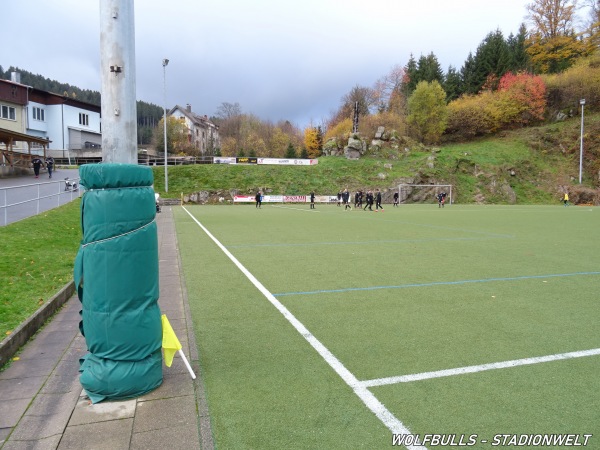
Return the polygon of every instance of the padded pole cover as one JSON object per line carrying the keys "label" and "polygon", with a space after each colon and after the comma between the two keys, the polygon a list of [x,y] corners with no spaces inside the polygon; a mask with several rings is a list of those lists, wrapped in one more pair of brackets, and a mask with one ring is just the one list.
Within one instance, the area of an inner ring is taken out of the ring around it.
{"label": "padded pole cover", "polygon": [[85,338],[89,352],[80,361],[80,382],[93,403],[108,399],[114,400],[132,398],[142,395],[158,387],[162,382],[162,327],[160,310],[158,306],[159,289],[158,280],[158,242],[155,218],[156,212],[152,170],[148,167],[125,164],[88,164],[80,168],[80,183],[85,189],[81,203],[82,242],[75,261],[74,277],[82,307],[80,329]]}

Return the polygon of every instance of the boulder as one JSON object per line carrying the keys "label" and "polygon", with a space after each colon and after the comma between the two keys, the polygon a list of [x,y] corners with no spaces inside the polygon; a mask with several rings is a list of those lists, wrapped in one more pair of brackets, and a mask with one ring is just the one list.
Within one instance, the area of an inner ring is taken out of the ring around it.
{"label": "boulder", "polygon": [[435,165],[435,156],[432,155],[427,158],[427,163],[426,163],[428,168],[433,169]]}
{"label": "boulder", "polygon": [[360,151],[362,150],[363,146],[362,140],[358,139],[354,137],[350,137],[348,140],[348,144],[347,147],[350,148]]}
{"label": "boulder", "polygon": [[347,159],[359,159],[361,155],[360,151],[354,148],[348,147],[344,148],[344,153]]}

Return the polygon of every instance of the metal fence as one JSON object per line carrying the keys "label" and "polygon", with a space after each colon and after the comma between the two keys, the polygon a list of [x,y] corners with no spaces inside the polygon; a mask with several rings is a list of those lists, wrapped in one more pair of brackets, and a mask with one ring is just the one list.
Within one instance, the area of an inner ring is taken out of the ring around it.
{"label": "metal fence", "polygon": [[5,187],[0,187],[0,208],[3,226],[60,206],[69,202],[81,195],[81,190],[79,186],[79,178],[65,179],[58,181],[53,181]]}

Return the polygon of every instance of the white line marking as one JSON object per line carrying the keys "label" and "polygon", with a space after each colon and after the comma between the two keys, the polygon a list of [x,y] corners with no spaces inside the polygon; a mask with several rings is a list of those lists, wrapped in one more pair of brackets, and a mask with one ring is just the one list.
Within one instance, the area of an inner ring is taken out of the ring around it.
{"label": "white line marking", "polygon": [[[238,268],[267,299],[290,323],[308,342],[364,403],[383,423],[393,434],[411,434],[410,430],[398,419],[364,386],[357,379],[317,338],[310,333],[306,327],[261,284],[205,227],[184,207],[183,208],[186,212],[208,236],[228,257]],[[419,449],[426,449],[422,446],[408,446],[408,450]]]}
{"label": "white line marking", "polygon": [[309,209],[309,210],[297,208],[290,207],[280,206],[271,205],[271,207],[276,208],[293,210],[307,212],[313,212],[318,213],[321,212],[314,209]]}
{"label": "white line marking", "polygon": [[545,356],[543,356],[479,365],[428,372],[369,380],[361,381],[360,383],[364,388],[410,382],[450,376],[474,373],[490,370],[507,368],[568,359],[600,355],[600,348],[593,349]]}

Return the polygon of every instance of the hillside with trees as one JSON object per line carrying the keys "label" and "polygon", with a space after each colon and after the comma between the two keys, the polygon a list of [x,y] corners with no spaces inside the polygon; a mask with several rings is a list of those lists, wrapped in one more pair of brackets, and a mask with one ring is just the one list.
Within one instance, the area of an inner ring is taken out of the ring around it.
{"label": "hillside with trees", "polygon": [[[445,72],[434,52],[421,56],[410,55],[403,65],[390,60],[391,71],[378,77],[371,86],[354,85],[341,99],[338,106],[324,122],[300,129],[288,121],[270,122],[244,111],[239,103],[222,103],[211,119],[219,128],[221,147],[215,149],[215,154],[224,156],[303,157],[318,157],[324,155],[346,155],[351,140],[357,147],[351,155],[383,157],[401,152],[429,150],[491,137],[509,131],[541,126],[572,119],[581,114],[579,100],[586,99],[586,112],[592,114],[600,110],[600,0],[533,0],[526,7],[527,19],[515,33],[505,34],[501,29],[491,30],[467,57],[461,67],[449,66]],[[162,147],[162,108],[138,101],[138,142]],[[22,73],[22,81],[27,84],[97,104],[100,100],[97,92],[85,91],[16,69]],[[168,124],[169,153],[186,154],[185,142],[178,143],[178,136],[185,134],[174,124]],[[593,140],[586,140],[586,158],[594,158]],[[358,105],[358,133],[353,133],[354,105]],[[8,79],[12,67],[0,75]],[[595,167],[595,161],[587,161],[587,169]],[[382,126],[386,132],[375,139]],[[597,176],[586,179],[594,179],[594,186],[599,185]]]}

